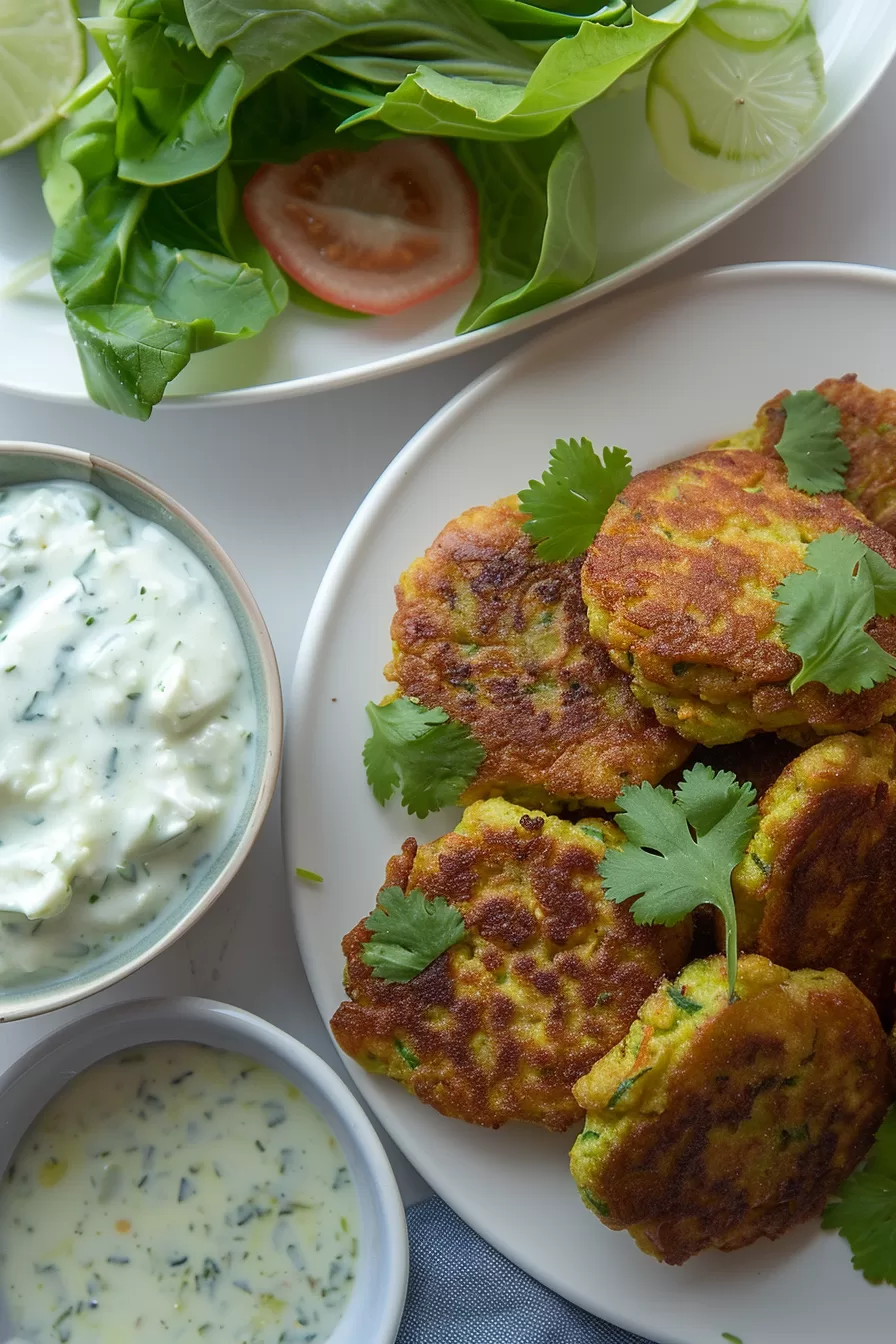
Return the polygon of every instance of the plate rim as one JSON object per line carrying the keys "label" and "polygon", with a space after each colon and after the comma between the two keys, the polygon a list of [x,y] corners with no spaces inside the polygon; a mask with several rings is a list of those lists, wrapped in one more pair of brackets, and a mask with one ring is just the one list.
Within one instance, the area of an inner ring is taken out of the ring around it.
{"label": "plate rim", "polygon": [[[294,874],[297,856],[292,835],[293,800],[301,773],[301,745],[313,708],[313,682],[319,655],[331,621],[338,615],[338,595],[383,507],[436,446],[446,427],[467,416],[505,380],[510,380],[532,359],[594,325],[609,323],[625,309],[666,307],[684,292],[690,298],[773,278],[785,281],[857,284],[896,292],[896,270],[857,263],[807,261],[803,262],[762,262],[719,268],[617,296],[611,304],[591,310],[540,335],[478,376],[446,402],[406,443],[370,488],[346,528],[324,572],[304,626],[289,691],[281,799],[281,827],[291,914],[302,960],[316,1006],[333,1043],[337,1045],[321,1003],[331,989],[311,957],[305,958],[306,920],[310,921],[310,901]],[[622,1313],[601,1307],[599,1317],[585,1294],[573,1294],[550,1271],[520,1255],[501,1235],[495,1235],[465,1208],[456,1207],[451,1180],[418,1161],[419,1144],[393,1132],[390,1116],[379,1109],[377,1079],[339,1052],[340,1060],[369,1110],[402,1153],[439,1196],[479,1235],[511,1262],[565,1300],[594,1316],[642,1338],[643,1325]],[[655,1335],[656,1344],[682,1344],[683,1336],[663,1330]]]}
{"label": "plate rim", "polygon": [[[757,185],[755,190],[692,230],[645,257],[562,298],[480,330],[429,343],[411,351],[390,355],[345,369],[242,388],[181,395],[174,391],[154,408],[155,413],[275,402],[369,382],[388,375],[407,372],[484,346],[563,316],[633,283],[689,251],[768,198],[825,150],[871,97],[896,57],[896,22],[894,18],[870,76],[865,76],[832,124],[790,164]],[[4,380],[0,370],[0,391],[51,404],[77,406],[94,405],[85,388],[77,393],[26,389]]]}

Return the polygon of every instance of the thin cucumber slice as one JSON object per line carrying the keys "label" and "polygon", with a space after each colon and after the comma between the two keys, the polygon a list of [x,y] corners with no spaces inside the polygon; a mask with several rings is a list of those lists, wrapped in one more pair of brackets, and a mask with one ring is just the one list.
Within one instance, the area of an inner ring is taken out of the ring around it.
{"label": "thin cucumber slice", "polygon": [[713,190],[767,174],[795,157],[825,103],[823,60],[813,31],[807,22],[788,43],[765,50],[740,50],[712,40],[698,28],[689,26],[669,43],[651,68],[647,96],[647,121],[666,169],[676,179],[699,190]]}
{"label": "thin cucumber slice", "polygon": [[755,3],[751,0],[714,0],[710,4],[695,11],[693,21],[708,37],[743,50],[765,49],[786,41],[805,20],[809,0],[779,0],[775,3]]}
{"label": "thin cucumber slice", "polygon": [[71,93],[82,77],[85,66],[84,36],[71,0],[5,0],[0,6],[0,156],[6,155],[32,142],[57,119],[59,106]]}

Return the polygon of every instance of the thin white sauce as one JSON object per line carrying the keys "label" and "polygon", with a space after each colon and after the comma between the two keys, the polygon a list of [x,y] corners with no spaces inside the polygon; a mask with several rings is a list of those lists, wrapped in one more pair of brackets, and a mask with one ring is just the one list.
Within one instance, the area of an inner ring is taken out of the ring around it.
{"label": "thin white sauce", "polygon": [[96,954],[155,917],[174,893],[185,894],[228,840],[246,799],[254,748],[250,745],[256,718],[245,651],[227,601],[206,569],[187,547],[170,533],[135,516],[96,488],[71,482],[11,487],[0,499],[0,984],[69,969],[77,959]]}
{"label": "thin white sauce", "polygon": [[296,1088],[265,1067],[237,1055],[192,1043],[153,1044],[106,1059],[76,1078],[50,1103],[25,1136],[0,1186],[0,1292],[14,1331],[41,1344],[108,1344],[213,1341],[229,1344],[319,1344],[330,1337],[351,1295],[357,1260],[358,1201],[342,1151],[319,1114]]}

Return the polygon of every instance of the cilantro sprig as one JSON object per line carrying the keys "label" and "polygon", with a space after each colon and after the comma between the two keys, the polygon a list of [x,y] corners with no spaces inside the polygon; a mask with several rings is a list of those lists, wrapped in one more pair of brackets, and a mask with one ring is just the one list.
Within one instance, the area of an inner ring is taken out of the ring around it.
{"label": "cilantro sprig", "polygon": [[587,438],[566,441],[558,439],[550,455],[550,466],[539,481],[532,480],[519,496],[521,510],[531,516],[522,529],[537,541],[536,556],[543,561],[565,561],[583,554],[594,540],[612,503],[632,478],[631,462],[626,451],[617,447],[605,447],[601,457]]}
{"label": "cilantro sprig", "polygon": [[772,594],[780,604],[777,614],[786,648],[803,660],[801,668],[789,685],[792,693],[808,682],[818,681],[835,693],[868,689],[896,675],[896,659],[882,648],[864,629],[874,617],[896,615],[896,570],[853,535],[839,530],[811,541],[804,555],[805,570],[787,576]]}
{"label": "cilantro sprig", "polygon": [[422,972],[440,955],[464,937],[465,923],[459,911],[442,897],[428,899],[420,889],[414,888],[406,895],[399,886],[386,887],[379,893],[377,907],[365,922],[365,928],[373,934],[361,949],[361,958],[372,970],[374,977],[393,983],[406,983]]}
{"label": "cilantro sprig", "polygon": [[454,805],[475,776],[485,758],[485,750],[465,726],[452,720],[442,708],[429,709],[408,698],[401,697],[383,705],[369,703],[365,709],[373,731],[362,749],[368,781],[378,802],[383,806],[400,786],[402,805],[413,815],[422,818],[443,807]]}
{"label": "cilantro sprig", "polygon": [[758,822],[755,789],[749,784],[739,784],[733,774],[699,763],[685,771],[676,792],[646,783],[624,788],[616,801],[621,810],[614,818],[629,841],[622,849],[608,851],[599,868],[607,898],[618,903],[637,896],[630,909],[637,924],[674,925],[702,904],[713,904],[725,919],[729,996],[734,999],[737,964],[736,914],[730,874],[742,858]]}
{"label": "cilantro sprig", "polygon": [[853,1266],[873,1283],[885,1282],[896,1286],[896,1107],[892,1107],[883,1121],[864,1167],[847,1178],[838,1191],[837,1200],[827,1206],[822,1219],[823,1228],[838,1230],[851,1247]]}
{"label": "cilantro sprig", "polygon": [[841,437],[841,414],[839,408],[814,390],[803,390],[786,396],[781,404],[786,416],[784,429],[776,450],[787,466],[788,484],[811,495],[824,492],[837,492],[843,489],[845,473],[850,463],[850,452]]}

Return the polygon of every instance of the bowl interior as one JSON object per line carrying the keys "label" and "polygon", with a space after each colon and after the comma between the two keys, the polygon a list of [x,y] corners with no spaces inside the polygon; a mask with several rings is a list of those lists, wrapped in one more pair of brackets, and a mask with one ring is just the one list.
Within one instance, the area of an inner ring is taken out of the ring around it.
{"label": "bowl interior", "polygon": [[[403,1209],[394,1176],[378,1138],[354,1098],[332,1069],[300,1043],[263,1020],[232,1006],[195,998],[138,1001],[112,1006],[68,1025],[25,1055],[0,1078],[0,1175],[5,1170],[25,1130],[57,1092],[77,1074],[116,1051],[151,1042],[192,1041],[248,1055],[293,1082],[321,1114],[343,1150],[355,1184],[360,1212],[360,1251],[355,1289],[329,1344],[393,1344],[404,1299],[407,1273],[407,1240]],[[0,1344],[18,1344],[8,1338],[9,1328],[0,1303]]]}
{"label": "bowl interior", "polygon": [[193,921],[199,903],[209,902],[225,886],[230,866],[240,861],[266,810],[273,786],[268,773],[276,772],[280,743],[280,703],[272,652],[251,595],[241,593],[216,542],[200,527],[198,531],[148,481],[145,488],[129,472],[80,452],[25,445],[0,445],[0,487],[65,479],[94,485],[138,516],[167,529],[193,552],[215,579],[235,620],[248,660],[257,717],[251,773],[245,804],[227,843],[214,860],[186,890],[168,901],[146,925],[125,935],[102,954],[87,958],[63,976],[37,973],[0,990],[0,1020],[31,1015],[72,1002],[120,978],[170,942]]}

